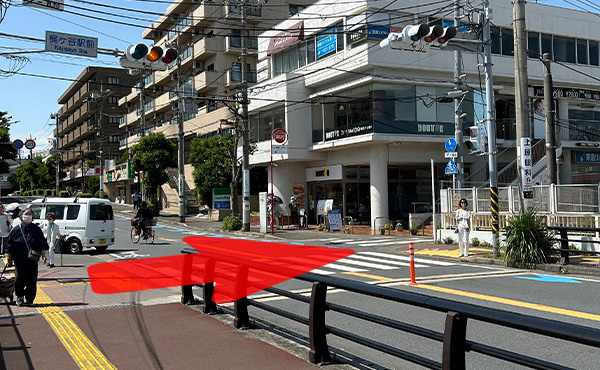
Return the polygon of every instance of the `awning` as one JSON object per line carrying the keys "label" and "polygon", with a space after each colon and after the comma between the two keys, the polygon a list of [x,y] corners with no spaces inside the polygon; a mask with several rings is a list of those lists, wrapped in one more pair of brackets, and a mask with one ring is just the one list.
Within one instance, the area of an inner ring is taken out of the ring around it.
{"label": "awning", "polygon": [[268,49],[267,55],[271,55],[278,50],[294,43],[304,38],[303,27],[303,21],[301,21],[284,31],[283,31],[276,35],[271,38]]}

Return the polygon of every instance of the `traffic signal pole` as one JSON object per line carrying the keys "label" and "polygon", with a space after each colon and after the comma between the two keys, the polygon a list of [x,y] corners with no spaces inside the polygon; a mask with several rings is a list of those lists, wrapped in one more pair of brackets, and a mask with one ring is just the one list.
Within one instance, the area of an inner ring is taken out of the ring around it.
{"label": "traffic signal pole", "polygon": [[496,142],[495,98],[494,97],[492,72],[491,51],[491,36],[489,12],[489,0],[484,0],[483,4],[485,15],[484,23],[483,27],[484,61],[486,85],[486,116],[489,156],[488,154],[489,168],[490,192],[491,209],[492,237],[493,257],[498,259],[499,255],[498,243],[499,223],[498,184],[497,153]]}
{"label": "traffic signal pole", "polygon": [[[249,139],[248,116],[248,101],[247,60],[246,17],[247,1],[243,0],[241,12],[242,16],[241,59],[242,86],[241,95],[243,136],[242,171],[243,178],[242,185],[243,189],[242,208],[242,224],[244,231],[250,231],[250,187],[249,164]],[[237,196],[237,194],[232,194],[232,196]]]}
{"label": "traffic signal pole", "polygon": [[[456,164],[458,168],[458,173],[455,178],[456,182],[455,185],[458,189],[463,188],[464,176],[464,152],[462,116],[462,98],[458,99],[454,99],[455,107],[455,138],[457,145],[457,159]],[[462,59],[462,55],[461,51],[457,49],[458,50],[454,50],[454,90],[458,91],[462,91],[462,78],[461,73]],[[459,0],[456,0],[454,6],[454,27],[458,29],[460,22],[460,7]]]}
{"label": "traffic signal pole", "polygon": [[178,105],[178,161],[179,183],[178,195],[179,197],[179,219],[181,223],[185,222],[185,173],[184,168],[185,164],[184,162],[185,158],[184,153],[185,150],[184,141],[183,112],[184,107],[183,92],[183,86],[181,82],[181,58],[178,54],[177,59],[177,83]]}

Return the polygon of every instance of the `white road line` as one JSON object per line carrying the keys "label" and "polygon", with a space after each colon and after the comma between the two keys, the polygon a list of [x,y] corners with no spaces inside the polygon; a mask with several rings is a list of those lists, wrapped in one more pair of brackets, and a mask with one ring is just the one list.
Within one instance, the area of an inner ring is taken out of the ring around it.
{"label": "white road line", "polygon": [[377,246],[392,245],[397,245],[401,244],[400,242],[396,241],[390,241],[388,242],[369,242],[358,244],[358,246],[365,247]]}
{"label": "white road line", "polygon": [[315,269],[309,272],[322,275],[332,275],[336,273],[319,269]]}
{"label": "white road line", "polygon": [[[409,261],[410,259],[409,257],[382,253],[376,252],[358,252],[361,254],[373,255],[374,256],[400,260],[405,261]],[[415,262],[427,263],[430,264],[442,266],[452,266],[456,264],[454,263],[446,262],[434,260],[423,259],[419,258],[414,258]]]}
{"label": "white road line", "polygon": [[361,266],[373,268],[384,270],[390,270],[397,269],[397,267],[390,266],[365,262],[357,261],[350,260],[349,258],[345,258],[340,260],[337,262],[348,264],[358,265]]}
{"label": "white road line", "polygon": [[329,239],[325,242],[328,243],[334,243],[339,244],[348,242],[354,240],[352,239]]}
{"label": "white road line", "polygon": [[206,232],[202,232],[190,231],[186,231],[184,232],[183,233],[183,234],[200,235],[205,235],[208,233]]}
{"label": "white road line", "polygon": [[[358,255],[355,254],[347,258],[354,258],[368,261],[384,263],[388,264],[402,266],[406,266],[404,267],[410,266],[410,262],[402,262],[386,260]],[[415,267],[432,267],[428,265],[416,264],[415,264]]]}
{"label": "white road line", "polygon": [[363,272],[368,271],[368,270],[347,266],[340,265],[333,263],[331,263],[324,266],[322,267],[338,270],[352,272]]}
{"label": "white road line", "polygon": [[388,238],[384,238],[386,239],[367,240],[354,241],[346,243],[347,244],[354,244],[369,243],[386,242],[390,241],[392,239]]}

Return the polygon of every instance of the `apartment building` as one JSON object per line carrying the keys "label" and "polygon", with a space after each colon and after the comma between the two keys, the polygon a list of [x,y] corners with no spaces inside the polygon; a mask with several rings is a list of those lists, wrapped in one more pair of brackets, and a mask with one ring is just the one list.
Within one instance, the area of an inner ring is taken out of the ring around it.
{"label": "apartment building", "polygon": [[[167,71],[140,71],[136,87],[119,101],[119,107],[128,110],[119,127],[126,134],[119,145],[122,152],[137,143],[142,135],[149,132],[161,132],[176,143],[178,135],[177,116],[180,104],[184,104],[183,111],[185,146],[185,156],[186,198],[189,204],[194,204],[192,170],[187,161],[191,140],[197,136],[215,135],[222,119],[232,121],[234,117],[224,101],[235,101],[242,81],[240,57],[242,38],[245,34],[248,54],[247,59],[247,80],[250,86],[257,80],[256,66],[259,34],[270,27],[302,9],[313,1],[301,0],[293,1],[271,0],[262,5],[247,0],[246,24],[242,26],[239,1],[186,1],[178,0],[168,7],[166,13],[143,32],[142,37],[152,44],[162,46],[169,45],[178,48],[181,61],[181,74],[175,62]],[[170,169],[170,182],[162,187],[161,196],[164,209],[178,210],[177,169]],[[129,199],[131,192],[139,189],[134,179],[126,179],[128,190],[119,190],[109,182],[107,188],[111,193]],[[121,170],[114,167],[112,179]],[[178,89],[185,98],[179,100]]]}
{"label": "apartment building", "polygon": [[[452,176],[446,175],[445,140],[454,137],[455,103],[444,98],[453,88],[455,78],[461,77],[468,93],[463,101],[463,127],[469,127],[485,119],[485,78],[481,65],[483,59],[477,45],[462,51],[462,76],[454,76],[454,50],[433,48],[426,52],[405,51],[379,47],[379,42],[395,29],[399,30],[410,24],[453,25],[452,11],[440,11],[447,4],[425,5],[416,0],[388,4],[384,9],[369,1],[353,2],[353,7],[322,0],[259,36],[258,55],[261,77],[250,90],[250,122],[252,137],[258,149],[250,158],[251,165],[269,167],[272,129],[283,128],[288,132],[287,154],[272,154],[276,166],[268,180],[276,195],[286,200],[293,194],[302,194],[310,223],[317,221],[320,200],[330,199],[343,216],[360,218],[376,228],[391,219],[402,219],[415,212],[428,212],[432,203],[432,177],[438,187],[440,180],[452,183]],[[526,9],[530,114],[530,123],[535,152],[541,148],[541,155],[533,157],[535,182],[544,183],[545,149],[544,114],[535,110],[543,96],[543,65],[539,57],[543,53],[551,53],[557,126],[559,182],[563,184],[597,182],[600,178],[600,128],[599,49],[597,16],[589,13],[527,2]],[[516,183],[516,174],[508,170],[516,165],[515,120],[515,64],[513,54],[512,3],[495,0],[490,2],[493,10],[492,44],[493,86],[495,94],[499,177],[500,185]],[[465,152],[465,175],[467,186],[486,186],[488,157]],[[462,31],[475,34],[482,29],[475,23],[481,10],[464,8]],[[287,37],[287,42],[274,45],[281,37]]]}
{"label": "apartment building", "polygon": [[66,176],[61,183],[62,188],[70,187],[74,190],[83,190],[86,177],[100,174],[100,157],[104,160],[118,160],[121,156],[119,148],[120,132],[119,126],[121,117],[126,111],[118,105],[119,99],[130,92],[135,80],[126,70],[122,69],[102,67],[86,67],[69,87],[58,99],[58,103],[63,105],[58,112],[58,124],[54,134],[58,141],[58,148],[65,165]]}

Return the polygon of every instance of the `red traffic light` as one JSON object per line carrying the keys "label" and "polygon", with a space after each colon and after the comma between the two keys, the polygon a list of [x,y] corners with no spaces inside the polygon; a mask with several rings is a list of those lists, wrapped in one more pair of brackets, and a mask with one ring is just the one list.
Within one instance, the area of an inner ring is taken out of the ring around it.
{"label": "red traffic light", "polygon": [[175,61],[178,56],[178,53],[176,49],[170,48],[171,49],[167,49],[161,61],[166,64],[170,64]]}

